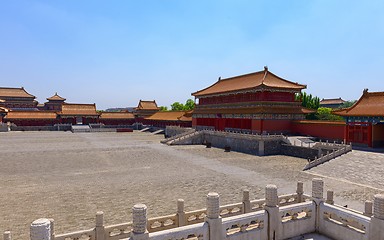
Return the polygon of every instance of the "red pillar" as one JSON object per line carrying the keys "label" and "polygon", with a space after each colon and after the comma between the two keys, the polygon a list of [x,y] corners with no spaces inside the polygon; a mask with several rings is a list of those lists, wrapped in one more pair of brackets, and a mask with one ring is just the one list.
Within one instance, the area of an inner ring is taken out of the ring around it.
{"label": "red pillar", "polygon": [[344,143],[347,143],[349,139],[348,138],[348,134],[349,128],[347,122],[344,128]]}
{"label": "red pillar", "polygon": [[368,147],[372,147],[372,134],[373,136],[372,132],[373,130],[372,123],[369,123],[368,130]]}
{"label": "red pillar", "polygon": [[264,119],[261,119],[260,122],[260,134],[264,133],[263,132]]}

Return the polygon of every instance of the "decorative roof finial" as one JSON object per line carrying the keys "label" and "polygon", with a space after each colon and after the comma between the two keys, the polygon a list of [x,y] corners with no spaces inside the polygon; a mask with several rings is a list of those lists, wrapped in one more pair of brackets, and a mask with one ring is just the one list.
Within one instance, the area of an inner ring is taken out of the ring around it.
{"label": "decorative roof finial", "polygon": [[268,71],[268,66],[266,64],[264,67],[265,72],[266,71]]}
{"label": "decorative roof finial", "polygon": [[218,79],[219,82],[221,79],[221,75]]}
{"label": "decorative roof finial", "polygon": [[367,94],[368,92],[368,88],[366,88],[363,90],[363,94]]}

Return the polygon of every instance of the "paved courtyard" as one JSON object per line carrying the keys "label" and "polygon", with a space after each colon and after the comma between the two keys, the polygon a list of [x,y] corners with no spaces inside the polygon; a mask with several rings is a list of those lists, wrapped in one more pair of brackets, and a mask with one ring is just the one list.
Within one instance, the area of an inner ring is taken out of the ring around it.
{"label": "paved courtyard", "polygon": [[260,198],[264,196],[264,187],[268,184],[276,184],[279,188],[279,194],[295,192],[297,180],[303,181],[306,192],[310,194],[310,180],[314,177],[324,177],[326,189],[334,189],[337,203],[350,206],[362,210],[364,201],[371,198],[376,193],[382,193],[384,166],[384,155],[379,153],[353,152],[306,172],[300,171],[306,163],[305,159],[282,156],[259,157],[235,152],[228,153],[216,148],[207,149],[202,146],[176,146],[172,147],[160,144],[161,136],[154,136],[148,133],[86,133],[54,132],[9,132],[0,134],[0,180],[0,231],[11,230],[15,239],[28,239],[29,225],[33,220],[42,217],[54,218],[56,233],[60,233],[94,227],[94,214],[100,210],[104,211],[106,225],[131,221],[130,210],[135,203],[146,203],[149,209],[149,217],[175,213],[177,198],[184,198],[186,211],[205,207],[205,196],[210,191],[217,191],[221,196],[221,204],[237,202],[241,201],[241,189],[248,188],[251,192],[251,198]]}

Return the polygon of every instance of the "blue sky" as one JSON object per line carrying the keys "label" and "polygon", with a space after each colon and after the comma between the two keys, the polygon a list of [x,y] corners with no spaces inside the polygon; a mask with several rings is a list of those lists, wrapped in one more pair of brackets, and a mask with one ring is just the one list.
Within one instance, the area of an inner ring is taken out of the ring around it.
{"label": "blue sky", "polygon": [[109,1],[87,0],[13,0],[1,2],[0,10],[0,85],[11,87],[23,86],[41,102],[56,92],[67,98],[67,102],[96,103],[98,108],[137,106],[138,99],[149,100],[155,99],[159,105],[169,105],[176,101],[183,102],[190,97],[191,93],[211,85],[220,77],[224,78],[262,70],[264,65],[268,65],[270,71],[286,79],[308,85],[307,92],[323,98],[341,97],[348,100],[358,99],[364,88],[374,91],[384,91],[383,77],[384,59],[384,1],[332,0],[249,1],[241,0],[226,1],[172,0],[113,0]]}

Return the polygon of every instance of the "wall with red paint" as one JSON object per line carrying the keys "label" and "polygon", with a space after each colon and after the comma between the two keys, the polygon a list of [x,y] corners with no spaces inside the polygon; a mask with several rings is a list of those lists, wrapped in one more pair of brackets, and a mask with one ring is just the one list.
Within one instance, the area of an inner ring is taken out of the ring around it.
{"label": "wall with red paint", "polygon": [[292,120],[264,120],[263,123],[263,132],[272,133],[280,133],[291,132],[291,124]]}
{"label": "wall with red paint", "polygon": [[343,141],[344,138],[345,122],[337,122],[315,121],[293,121],[292,124],[292,132],[293,134],[309,136],[317,137],[325,139]]}

